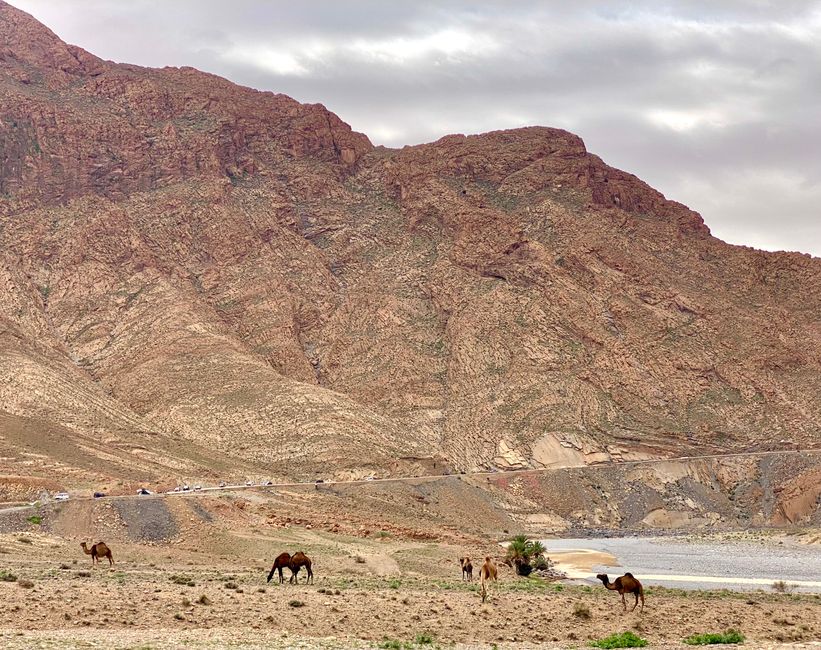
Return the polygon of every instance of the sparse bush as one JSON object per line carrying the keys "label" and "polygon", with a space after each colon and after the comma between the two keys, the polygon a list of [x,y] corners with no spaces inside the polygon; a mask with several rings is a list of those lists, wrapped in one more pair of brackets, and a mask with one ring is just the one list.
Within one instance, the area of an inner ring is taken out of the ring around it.
{"label": "sparse bush", "polygon": [[433,635],[429,632],[425,631],[420,633],[416,635],[415,640],[416,645],[430,645],[434,644],[435,639]]}
{"label": "sparse bush", "polygon": [[182,601],[182,606],[185,607],[190,607],[191,605],[191,601],[187,598],[183,598]]}
{"label": "sparse bush", "polygon": [[401,581],[397,579],[393,579],[389,581],[388,585],[390,589],[398,589],[401,585]]}
{"label": "sparse bush", "polygon": [[695,634],[683,639],[684,643],[690,645],[732,644],[744,643],[745,638],[738,630],[730,629],[722,633],[717,633]]}
{"label": "sparse bush", "polygon": [[17,582],[17,576],[4,570],[0,572],[0,581],[9,582]]}
{"label": "sparse bush", "polygon": [[177,620],[184,620],[184,615],[180,613],[176,613],[173,617]]}
{"label": "sparse bush", "polygon": [[197,599],[197,603],[201,604],[206,606],[211,604],[211,600],[204,594],[203,594]]}
{"label": "sparse bush", "polygon": [[403,650],[404,644],[398,640],[392,639],[385,639],[377,645],[381,650]]}
{"label": "sparse bush", "polygon": [[375,535],[376,538],[386,538],[391,536],[391,533],[387,531],[381,530],[379,530]]}
{"label": "sparse bush", "polygon": [[33,540],[27,537],[23,536],[17,538],[17,541],[24,544],[32,544]]}
{"label": "sparse bush", "polygon": [[30,524],[37,525],[41,525],[42,521],[42,516],[38,515],[33,515],[29,517],[28,516],[27,520]]}
{"label": "sparse bush", "polygon": [[792,590],[792,586],[783,580],[780,580],[773,582],[772,587],[773,590],[779,593],[786,593]]}
{"label": "sparse bush", "polygon": [[227,582],[223,585],[225,589],[235,590],[239,587],[238,586],[235,582]]}
{"label": "sparse bush", "polygon": [[589,607],[583,603],[579,602],[574,605],[573,610],[573,615],[578,618],[588,620],[591,618],[591,613]]}
{"label": "sparse bush", "polygon": [[77,577],[86,578],[91,577],[91,573],[88,571],[78,571],[76,574]]}
{"label": "sparse bush", "polygon": [[365,558],[361,556],[358,555],[354,557],[354,561],[359,564],[365,564],[366,562]]}
{"label": "sparse bush", "polygon": [[62,570],[68,570],[71,568],[70,565],[63,563],[58,567]]}
{"label": "sparse bush", "polygon": [[172,583],[180,585],[192,587],[196,586],[196,583],[190,578],[187,576],[174,574],[169,579]]}
{"label": "sparse bush", "polygon": [[18,580],[17,582],[18,586],[19,586],[23,588],[32,588],[34,587],[34,583],[33,581],[24,579],[25,580]]}
{"label": "sparse bush", "polygon": [[606,649],[644,647],[647,645],[647,641],[630,631],[613,634],[605,638],[590,642],[590,646],[593,647]]}
{"label": "sparse bush", "polygon": [[266,593],[266,591],[267,591],[265,587],[261,587],[259,588],[258,589],[258,593]]}
{"label": "sparse bush", "polygon": [[298,600],[294,599],[294,600],[289,601],[288,605],[293,608],[297,608],[302,607],[306,604],[302,601]]}

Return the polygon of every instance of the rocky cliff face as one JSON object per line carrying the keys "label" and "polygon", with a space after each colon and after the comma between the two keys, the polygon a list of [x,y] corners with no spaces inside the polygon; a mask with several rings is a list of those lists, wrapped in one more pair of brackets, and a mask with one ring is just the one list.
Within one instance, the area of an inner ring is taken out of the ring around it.
{"label": "rocky cliff face", "polygon": [[[157,473],[194,471],[208,454],[285,474],[404,471],[414,459],[434,458],[454,468],[561,465],[709,450],[817,445],[821,439],[821,261],[797,254],[769,254],[725,244],[710,236],[699,215],[587,152],[581,139],[564,131],[536,127],[467,137],[458,135],[399,151],[376,147],[320,105],[302,105],[285,96],[254,91],[192,69],[148,69],[106,62],[62,41],[32,18],[0,1],[0,416],[0,422],[26,422],[31,448],[14,464],[59,456],[39,430],[148,451],[156,439],[174,448],[150,460]],[[54,460],[51,470],[73,462]]]}

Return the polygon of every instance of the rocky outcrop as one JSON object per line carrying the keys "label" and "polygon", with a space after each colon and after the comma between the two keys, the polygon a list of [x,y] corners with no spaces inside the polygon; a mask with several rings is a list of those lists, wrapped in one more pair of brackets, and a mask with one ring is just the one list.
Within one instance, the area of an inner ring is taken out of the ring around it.
{"label": "rocky outcrop", "polygon": [[[581,138],[562,130],[536,127],[445,139],[399,150],[376,148],[323,107],[241,87],[193,69],[149,69],[106,62],[63,42],[31,18],[0,1],[0,410],[10,417],[51,424],[87,442],[106,432],[121,442],[132,434],[164,441],[181,474],[204,466],[199,444],[228,463],[296,475],[402,472],[419,464],[457,469],[570,465],[723,449],[816,446],[821,438],[821,261],[797,254],[772,254],[727,245],[712,237],[699,215],[587,152]],[[169,471],[154,457],[144,471]]]}

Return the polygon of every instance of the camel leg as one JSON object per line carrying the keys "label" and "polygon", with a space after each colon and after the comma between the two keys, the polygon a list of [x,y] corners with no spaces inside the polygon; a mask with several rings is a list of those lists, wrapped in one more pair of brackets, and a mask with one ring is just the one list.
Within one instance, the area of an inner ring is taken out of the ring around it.
{"label": "camel leg", "polygon": [[624,593],[621,594],[621,599],[623,606],[623,611],[626,612],[627,612],[626,600],[625,597]]}

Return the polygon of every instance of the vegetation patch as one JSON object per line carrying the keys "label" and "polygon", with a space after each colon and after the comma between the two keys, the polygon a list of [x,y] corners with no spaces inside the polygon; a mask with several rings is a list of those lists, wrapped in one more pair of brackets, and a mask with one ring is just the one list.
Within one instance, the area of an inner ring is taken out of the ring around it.
{"label": "vegetation patch", "polygon": [[174,574],[169,579],[172,583],[176,584],[181,585],[192,587],[196,586],[196,583],[190,578],[187,576]]}
{"label": "vegetation patch", "polygon": [[17,583],[20,587],[29,589],[34,587],[34,582],[30,580],[24,580],[26,579],[22,580],[19,580]]}
{"label": "vegetation patch", "polygon": [[608,637],[590,642],[591,647],[608,649],[617,648],[626,648],[643,647],[647,646],[647,641],[629,630],[625,632],[613,634]]}
{"label": "vegetation patch", "polygon": [[0,571],[0,581],[9,582],[17,582],[17,576],[7,571],[3,570],[4,571]]}
{"label": "vegetation patch", "polygon": [[573,610],[573,615],[578,618],[585,620],[590,620],[591,616],[590,608],[584,603],[579,602],[574,605]]}
{"label": "vegetation patch", "polygon": [[694,634],[682,640],[686,645],[701,645],[724,644],[739,644],[744,642],[745,638],[738,630],[730,629],[722,633],[716,633]]}
{"label": "vegetation patch", "polygon": [[533,563],[537,565],[535,568],[547,568],[548,563],[544,556],[546,550],[543,544],[539,541],[534,541],[530,540],[524,535],[518,535],[508,544],[506,555],[506,561],[512,565],[516,570],[517,574],[521,576],[528,576],[534,569]]}
{"label": "vegetation patch", "polygon": [[27,518],[28,523],[35,525],[41,525],[42,521],[42,516],[38,515],[33,515]]}
{"label": "vegetation patch", "polygon": [[294,600],[289,601],[288,605],[293,608],[299,608],[304,606],[306,604],[302,601],[298,600],[294,599]]}

